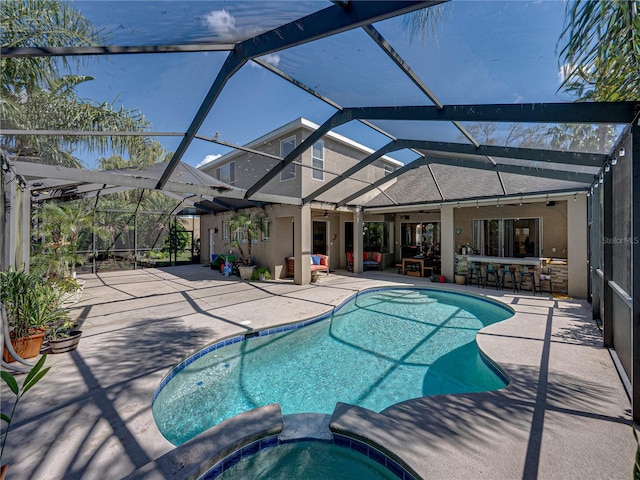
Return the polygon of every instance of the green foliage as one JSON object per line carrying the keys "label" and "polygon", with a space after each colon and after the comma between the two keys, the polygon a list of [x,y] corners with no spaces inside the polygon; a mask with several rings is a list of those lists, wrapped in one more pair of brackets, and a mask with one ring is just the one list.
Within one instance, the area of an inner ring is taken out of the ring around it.
{"label": "green foliage", "polygon": [[52,325],[47,329],[46,338],[49,339],[58,339],[65,338],[69,336],[69,332],[77,327],[76,323],[69,318],[65,318]]}
{"label": "green foliage", "polygon": [[271,280],[272,278],[269,268],[265,267],[257,267],[253,272],[251,279],[251,281],[255,281],[261,279],[262,276],[265,280]]}
{"label": "green foliage", "polygon": [[384,250],[388,250],[388,225],[383,222],[365,222],[363,234],[363,247],[364,251],[382,252]]}
{"label": "green foliage", "polygon": [[0,272],[0,301],[5,307],[10,328],[14,337],[19,338],[29,336],[30,330],[63,321],[67,318],[67,314],[61,307],[61,299],[62,293],[35,273],[22,270],[16,270],[11,267],[6,271]]}
{"label": "green foliage", "polygon": [[[2,442],[0,453],[0,459],[2,458],[7,438],[15,411],[18,404],[22,397],[42,379],[47,373],[51,367],[42,368],[46,361],[46,354],[43,354],[39,360],[28,373],[23,382],[22,386],[19,386],[14,376],[5,371],[0,372],[1,377],[16,398],[13,404],[10,414],[4,412],[0,413],[0,420],[7,423]],[[3,402],[3,406],[9,403]]]}
{"label": "green foliage", "polygon": [[32,258],[32,268],[47,278],[60,280],[68,277],[72,277],[76,267],[84,263],[84,256],[79,254],[80,245],[88,245],[91,241],[93,232],[99,237],[107,236],[109,232],[102,228],[93,226],[93,214],[91,205],[83,202],[64,203],[46,202],[34,215],[36,227],[33,236],[41,241],[34,246]]}
{"label": "green foliage", "polygon": [[175,222],[170,225],[168,235],[165,237],[164,244],[165,249],[172,252],[181,253],[191,248],[191,236],[181,224]]}
{"label": "green foliage", "polygon": [[640,98],[640,0],[572,0],[566,4],[565,24],[559,40],[560,49],[559,58],[560,67],[564,77],[561,89],[576,95],[582,100],[605,101],[634,101]]}

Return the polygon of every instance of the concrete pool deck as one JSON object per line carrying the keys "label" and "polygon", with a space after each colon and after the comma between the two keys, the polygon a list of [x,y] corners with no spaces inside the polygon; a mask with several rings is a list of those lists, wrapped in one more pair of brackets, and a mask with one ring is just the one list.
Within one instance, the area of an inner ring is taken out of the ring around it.
{"label": "concrete pool deck", "polygon": [[[149,405],[156,388],[169,369],[185,357],[221,337],[314,316],[330,310],[357,291],[376,286],[435,286],[425,279],[396,275],[393,270],[355,275],[345,272],[321,277],[317,285],[298,286],[288,282],[245,283],[200,265],[87,275],[83,298],[71,310],[82,323],[83,336],[77,351],[47,357],[52,371],[24,398],[18,408],[2,460],[10,465],[7,479],[119,479],[147,466],[175,448],[158,433]],[[441,287],[488,295],[509,305],[517,312],[514,318],[483,329],[477,343],[508,375],[512,383],[503,390],[478,394],[421,398],[397,404],[380,413],[342,406],[332,417],[333,427],[357,431],[380,442],[402,457],[424,478],[524,479],[631,478],[635,451],[628,398],[586,301],[501,291],[445,284]],[[4,383],[1,390],[3,413],[12,400]],[[168,472],[157,471],[157,478],[172,478]]]}

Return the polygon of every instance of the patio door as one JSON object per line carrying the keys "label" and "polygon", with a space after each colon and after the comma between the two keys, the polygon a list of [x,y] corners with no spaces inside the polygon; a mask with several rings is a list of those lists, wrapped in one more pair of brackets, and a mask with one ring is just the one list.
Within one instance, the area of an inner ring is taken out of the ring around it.
{"label": "patio door", "polygon": [[345,228],[345,237],[344,242],[345,252],[353,252],[354,234],[354,222],[348,221],[344,222]]}
{"label": "patio door", "polygon": [[321,221],[313,221],[312,253],[316,254],[320,254],[327,255],[327,222]]}

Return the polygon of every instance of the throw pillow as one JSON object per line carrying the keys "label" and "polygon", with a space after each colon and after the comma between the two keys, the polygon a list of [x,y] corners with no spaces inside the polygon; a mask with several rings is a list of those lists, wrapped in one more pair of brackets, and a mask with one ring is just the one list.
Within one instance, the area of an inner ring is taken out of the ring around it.
{"label": "throw pillow", "polygon": [[317,255],[313,255],[311,256],[312,262],[312,264],[316,265],[320,265],[321,263],[321,256]]}

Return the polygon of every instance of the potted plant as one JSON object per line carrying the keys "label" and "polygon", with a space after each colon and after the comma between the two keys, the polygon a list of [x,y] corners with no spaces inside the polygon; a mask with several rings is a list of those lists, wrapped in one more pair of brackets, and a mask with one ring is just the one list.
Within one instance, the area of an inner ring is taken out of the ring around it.
{"label": "potted plant", "polygon": [[[246,280],[251,279],[254,269],[257,267],[251,263],[251,251],[253,240],[257,238],[260,232],[265,233],[265,221],[266,217],[264,213],[260,211],[256,211],[249,213],[236,212],[228,221],[228,225],[233,239],[231,243],[238,251],[241,260],[237,266],[241,279]],[[242,245],[246,239],[247,246],[247,254],[245,255]]]}
{"label": "potted plant", "polygon": [[465,285],[466,283],[467,278],[463,271],[461,266],[457,266],[456,269],[454,279],[455,283],[459,285]]}
{"label": "potted plant", "polygon": [[[7,271],[0,272],[0,300],[6,310],[10,341],[15,353],[22,358],[30,358],[39,354],[44,338],[45,326],[53,324],[67,318],[67,314],[61,307],[60,301],[61,293],[37,274],[14,269],[10,267]],[[8,350],[5,345],[3,359],[9,363],[15,360]]]}
{"label": "potted plant", "polygon": [[49,347],[51,353],[56,354],[68,352],[77,349],[82,333],[82,331],[78,329],[75,323],[66,319],[50,327],[46,335]]}
{"label": "potted plant", "polygon": [[44,354],[28,373],[20,387],[14,376],[5,371],[0,372],[1,377],[16,398],[15,398],[10,414],[4,412],[0,413],[0,419],[7,424],[2,439],[0,450],[0,480],[4,479],[8,468],[8,464],[2,464],[1,461],[14,413],[18,404],[22,397],[44,377],[51,367],[43,368],[46,360],[46,354]]}

